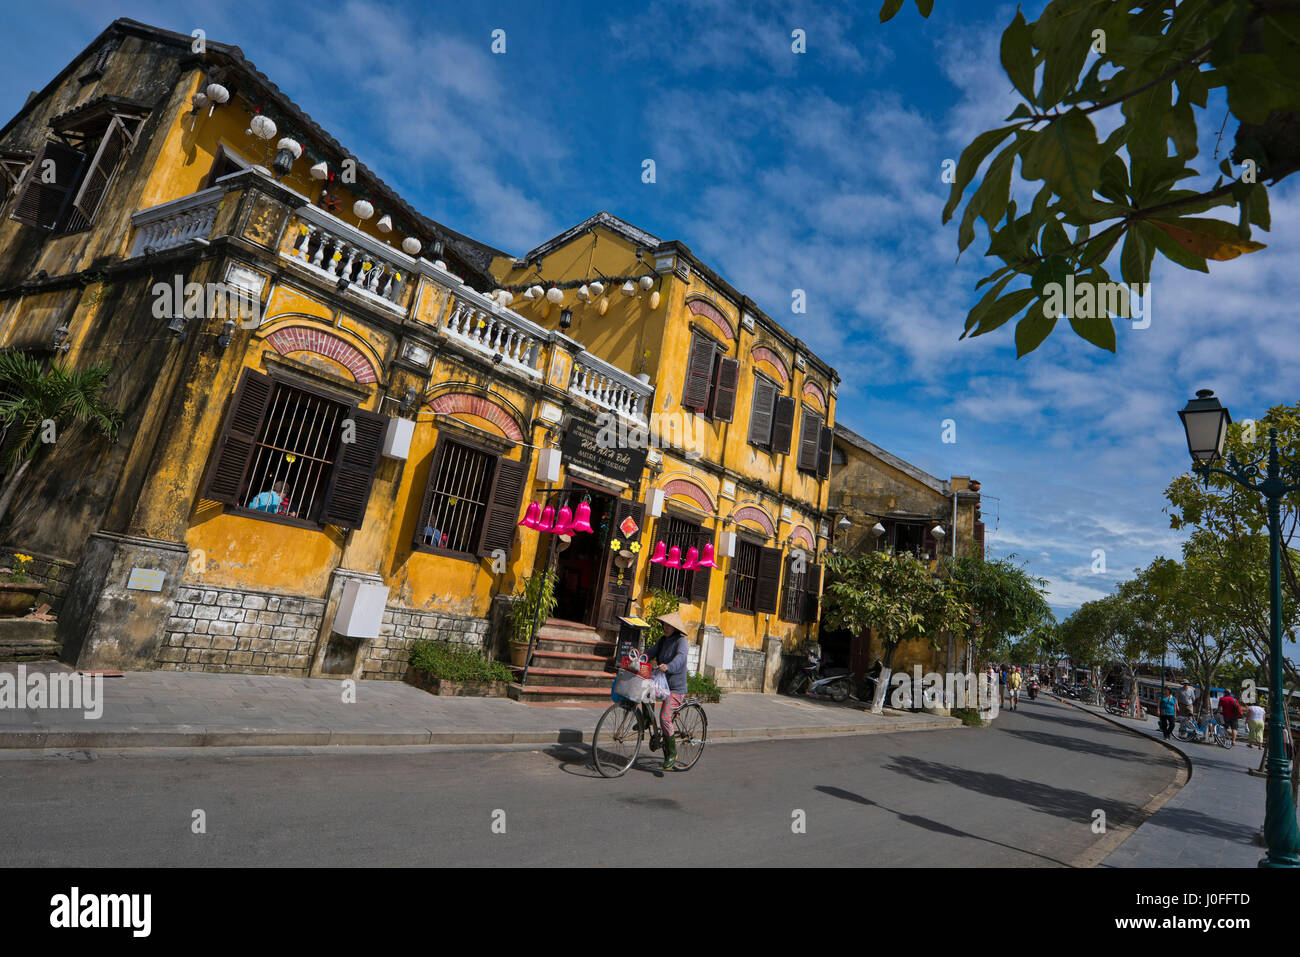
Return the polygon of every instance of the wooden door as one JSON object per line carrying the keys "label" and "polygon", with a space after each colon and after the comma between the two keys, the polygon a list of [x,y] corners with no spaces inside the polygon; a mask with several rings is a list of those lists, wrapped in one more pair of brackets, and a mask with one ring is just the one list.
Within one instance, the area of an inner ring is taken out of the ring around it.
{"label": "wooden door", "polygon": [[[605,550],[604,575],[604,586],[597,602],[595,624],[597,628],[615,630],[619,627],[619,618],[625,616],[630,604],[639,567],[640,552],[628,568],[620,568],[615,559],[617,552],[608,547],[608,541],[617,538],[620,542],[639,541],[644,527],[643,521],[644,505],[627,499],[617,499],[614,504]],[[619,526],[629,517],[637,524],[637,530],[630,536],[626,535]]]}

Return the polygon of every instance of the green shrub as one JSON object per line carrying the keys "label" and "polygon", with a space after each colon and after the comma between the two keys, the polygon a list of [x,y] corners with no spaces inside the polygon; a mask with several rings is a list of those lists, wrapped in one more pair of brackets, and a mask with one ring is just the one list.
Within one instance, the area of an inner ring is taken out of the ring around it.
{"label": "green shrub", "polygon": [[704,674],[689,674],[688,679],[688,694],[706,701],[716,702],[720,700],[722,692],[712,677]]}
{"label": "green shrub", "polygon": [[514,675],[505,664],[487,659],[475,649],[445,641],[417,641],[412,645],[409,665],[433,677],[449,681],[470,682],[511,681]]}
{"label": "green shrub", "polygon": [[511,624],[511,641],[526,644],[532,640],[534,626],[540,627],[549,617],[557,604],[555,589],[557,573],[553,568],[542,572],[535,572],[522,580],[522,589],[512,597],[509,613]]}
{"label": "green shrub", "polygon": [[679,597],[661,589],[655,589],[648,598],[643,599],[642,617],[650,623],[646,638],[647,644],[646,651],[662,638],[663,632],[663,624],[657,620],[657,616],[669,614],[676,611],[680,605]]}
{"label": "green shrub", "polygon": [[981,718],[977,709],[967,708],[961,709],[953,709],[951,713],[953,717],[959,717],[962,721],[964,726],[973,727],[982,727],[986,726],[986,722]]}

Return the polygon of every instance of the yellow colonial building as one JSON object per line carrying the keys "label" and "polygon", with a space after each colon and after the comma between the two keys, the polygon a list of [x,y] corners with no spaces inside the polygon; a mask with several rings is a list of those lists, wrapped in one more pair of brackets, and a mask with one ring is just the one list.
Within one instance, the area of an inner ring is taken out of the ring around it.
{"label": "yellow colonial building", "polygon": [[[7,194],[0,209],[0,344],[75,368],[112,367],[106,398],[125,414],[116,444],[72,430],[41,453],[0,531],[5,547],[40,557],[65,659],[85,666],[400,679],[413,640],[438,637],[501,652],[506,606],[523,578],[548,565],[558,573],[560,603],[516,696],[557,701],[607,693],[601,660],[619,620],[658,588],[676,595],[692,628],[692,664],[727,686],[772,691],[783,654],[815,632],[827,517],[837,374],[683,246],[601,213],[516,259],[420,215],[247,61],[238,48],[210,41],[196,54],[190,37],[119,19],[0,130]],[[591,531],[561,535],[518,525],[532,505],[590,515]]]}

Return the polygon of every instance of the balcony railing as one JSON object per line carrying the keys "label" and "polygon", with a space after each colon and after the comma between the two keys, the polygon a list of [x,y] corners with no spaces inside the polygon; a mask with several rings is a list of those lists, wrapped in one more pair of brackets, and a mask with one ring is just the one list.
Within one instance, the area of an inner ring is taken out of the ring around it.
{"label": "balcony railing", "polygon": [[[492,306],[486,299],[472,292],[465,292],[454,295],[442,329],[447,335],[477,351],[491,356],[494,362],[506,365],[531,377],[540,377],[541,346],[548,336],[547,331],[510,311]],[[471,300],[482,299],[482,305]]]}
{"label": "balcony railing", "polygon": [[653,390],[652,386],[587,353],[581,353],[574,357],[574,366],[569,387],[570,394],[586,400],[599,407],[638,421],[646,421]]}
{"label": "balcony railing", "polygon": [[170,202],[139,211],[132,216],[132,223],[137,229],[131,256],[141,255],[147,249],[157,252],[181,246],[195,239],[207,239],[210,233],[226,189],[219,185]]}
{"label": "balcony railing", "polygon": [[281,253],[292,262],[333,283],[346,283],[343,288],[391,310],[403,311],[402,294],[416,265],[414,260],[399,253],[314,206],[308,205],[297,210],[290,224],[291,242],[282,248]]}

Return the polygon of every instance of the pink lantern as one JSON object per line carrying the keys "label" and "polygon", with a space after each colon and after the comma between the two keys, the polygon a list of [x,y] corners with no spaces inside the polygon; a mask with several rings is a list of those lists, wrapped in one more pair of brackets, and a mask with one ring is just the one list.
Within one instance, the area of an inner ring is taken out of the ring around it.
{"label": "pink lantern", "polygon": [[569,535],[572,531],[572,513],[570,508],[566,505],[561,507],[558,514],[553,531],[558,535]]}
{"label": "pink lantern", "polygon": [[692,546],[687,551],[685,560],[682,565],[683,570],[694,570],[699,567],[698,556],[698,549]]}
{"label": "pink lantern", "polygon": [[577,507],[573,524],[573,528],[574,532],[593,533],[594,530],[590,524],[590,516],[591,510],[589,502],[583,501]]}
{"label": "pink lantern", "polygon": [[664,565],[667,549],[664,541],[657,542],[654,554],[650,560],[651,563]]}
{"label": "pink lantern", "polygon": [[716,567],[714,559],[714,548],[712,543],[706,543],[703,547],[703,554],[699,562],[699,567],[708,568]]}
{"label": "pink lantern", "polygon": [[676,546],[671,546],[667,560],[663,563],[665,567],[678,568],[682,568],[680,547]]}
{"label": "pink lantern", "polygon": [[537,531],[550,532],[554,530],[554,508],[548,505],[542,512],[540,520],[536,527]]}
{"label": "pink lantern", "polygon": [[534,501],[529,504],[524,517],[518,525],[531,529],[536,529],[538,524],[541,508],[538,502]]}

